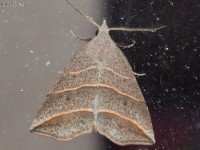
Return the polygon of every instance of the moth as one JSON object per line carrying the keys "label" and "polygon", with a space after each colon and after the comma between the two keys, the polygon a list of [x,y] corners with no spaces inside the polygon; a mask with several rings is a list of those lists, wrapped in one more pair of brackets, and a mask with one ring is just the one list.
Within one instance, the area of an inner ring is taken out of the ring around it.
{"label": "moth", "polygon": [[70,5],[89,21],[99,28],[99,34],[94,38],[85,46],[82,49],[78,50],[64,70],[57,83],[47,95],[30,128],[30,131],[34,133],[51,137],[58,140],[67,141],[82,135],[96,131],[118,145],[128,145],[132,144],[151,145],[155,143],[154,133],[150,116],[145,100],[136,80],[135,74],[125,56],[112,40],[109,34],[110,30],[141,31],[146,31],[153,32],[164,27],[148,29],[142,28],[108,28],[105,19],[101,26],[94,22],[91,18],[87,16],[71,3],[70,1],[66,0]]}

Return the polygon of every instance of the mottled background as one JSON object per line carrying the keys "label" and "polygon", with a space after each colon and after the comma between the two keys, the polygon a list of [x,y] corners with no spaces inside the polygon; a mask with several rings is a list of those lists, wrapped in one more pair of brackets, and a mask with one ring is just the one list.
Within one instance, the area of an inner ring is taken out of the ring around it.
{"label": "mottled background", "polygon": [[97,133],[83,136],[68,142],[60,142],[46,137],[31,135],[28,130],[34,117],[44,98],[47,93],[51,88],[56,79],[67,63],[74,52],[86,44],[73,38],[69,33],[72,29],[75,34],[85,37],[94,37],[97,29],[79,15],[63,0],[55,1],[51,0],[47,1],[41,0],[20,0],[16,1],[10,0],[0,0],[0,150],[11,150],[15,149],[28,150],[53,150],[55,149],[60,150],[97,149],[123,150],[200,150],[200,144],[200,63],[200,2],[196,0],[115,0],[71,0],[77,6],[87,14],[92,17],[100,24],[103,18],[106,18],[109,26],[140,27],[154,27],[162,25],[167,25],[168,27],[155,33],[138,33],[122,32],[116,31],[111,33],[113,40],[119,43],[129,44],[135,41],[134,47],[123,50],[134,71],[147,74],[142,77],[137,77],[138,81],[148,105],[152,120],[156,138],[156,144],[152,146],[130,146],[120,147],[112,143]]}

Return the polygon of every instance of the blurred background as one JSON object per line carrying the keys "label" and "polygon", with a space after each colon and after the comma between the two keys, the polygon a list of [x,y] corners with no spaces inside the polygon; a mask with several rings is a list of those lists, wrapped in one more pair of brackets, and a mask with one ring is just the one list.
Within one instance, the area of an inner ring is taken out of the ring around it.
{"label": "blurred background", "polygon": [[135,72],[147,74],[145,76],[137,77],[137,79],[149,108],[155,133],[156,140],[156,144],[152,146],[129,146],[121,147],[114,144],[97,133],[85,135],[68,142],[62,142],[54,140],[50,138],[30,134],[28,130],[37,111],[46,95],[67,63],[75,52],[87,43],[74,39],[70,33],[71,29],[77,35],[81,37],[94,37],[97,30],[97,28],[84,19],[67,4],[64,0],[58,1],[20,0],[16,1],[10,0],[0,0],[0,121],[0,150],[9,150],[13,149],[30,150],[40,150],[45,149],[52,150],[56,149],[61,150],[82,150],[86,149],[105,150],[192,150],[199,150],[200,146],[199,142],[200,136],[200,48],[200,2],[187,0],[167,0],[167,1],[155,0],[71,0],[78,8],[93,18],[100,25],[103,19],[106,19],[109,27],[157,27],[163,25],[167,25],[167,27],[155,33],[135,33],[119,31],[114,31],[109,33],[114,41],[123,44],[128,44],[135,42],[135,46],[127,49],[122,49]]}

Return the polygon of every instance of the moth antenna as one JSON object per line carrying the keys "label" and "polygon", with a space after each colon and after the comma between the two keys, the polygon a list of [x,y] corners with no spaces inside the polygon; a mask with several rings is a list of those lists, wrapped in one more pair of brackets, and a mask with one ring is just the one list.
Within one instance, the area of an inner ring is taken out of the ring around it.
{"label": "moth antenna", "polygon": [[125,31],[136,32],[156,32],[156,31],[166,27],[168,27],[164,25],[164,26],[153,28],[132,28],[118,27],[109,28],[109,30]]}
{"label": "moth antenna", "polygon": [[90,22],[94,25],[99,28],[100,26],[94,21],[92,20],[94,19],[88,16],[80,10],[68,0],[65,0],[68,4],[72,6],[80,15],[84,17]]}

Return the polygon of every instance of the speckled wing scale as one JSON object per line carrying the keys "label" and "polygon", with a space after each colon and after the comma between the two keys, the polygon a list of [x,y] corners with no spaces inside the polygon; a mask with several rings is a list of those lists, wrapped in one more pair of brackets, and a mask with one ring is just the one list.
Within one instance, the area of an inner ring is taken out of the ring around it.
{"label": "speckled wing scale", "polygon": [[103,135],[118,145],[138,144],[145,145],[150,145],[155,143],[154,135],[150,116],[146,104],[131,67],[124,55],[112,40],[109,35],[109,30],[104,20],[102,27],[99,28],[99,34],[84,47],[76,53],[74,57],[67,66],[64,72],[54,87],[52,91],[50,91],[32,124],[30,130],[35,133],[52,137],[59,140],[69,140],[84,134],[92,132],[94,130]]}

